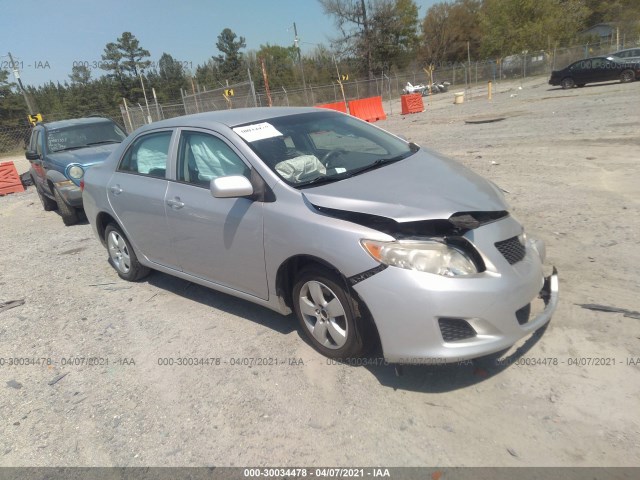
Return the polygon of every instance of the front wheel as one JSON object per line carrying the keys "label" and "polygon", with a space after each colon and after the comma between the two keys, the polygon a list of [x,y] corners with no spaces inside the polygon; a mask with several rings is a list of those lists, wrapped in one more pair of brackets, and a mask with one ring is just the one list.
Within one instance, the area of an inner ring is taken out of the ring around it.
{"label": "front wheel", "polygon": [[574,87],[575,83],[573,79],[568,77],[569,78],[564,78],[561,83],[562,88],[565,89],[569,89],[573,87]]}
{"label": "front wheel", "polygon": [[77,223],[79,219],[77,211],[75,207],[68,205],[58,190],[54,187],[54,196],[57,204],[58,210],[62,217],[63,223],[67,226],[73,225]]}
{"label": "front wheel", "polygon": [[121,278],[128,281],[137,281],[148,275],[150,271],[148,267],[143,266],[138,260],[136,255],[128,240],[119,227],[112,223],[105,228],[105,235],[109,257],[109,262],[115,269]]}
{"label": "front wheel", "polygon": [[635,75],[633,71],[631,70],[626,70],[621,73],[620,77],[620,81],[623,83],[627,83],[631,82],[635,80]]}
{"label": "front wheel", "polygon": [[37,193],[43,207],[44,211],[54,211],[57,207],[57,203],[53,200],[45,195],[38,186],[38,185],[32,177]]}
{"label": "front wheel", "polygon": [[323,267],[314,267],[304,270],[299,274],[293,290],[293,298],[294,308],[304,335],[318,351],[329,358],[344,359],[359,357],[368,351],[371,345],[371,327],[362,316],[356,301],[348,291],[346,286],[336,274]]}

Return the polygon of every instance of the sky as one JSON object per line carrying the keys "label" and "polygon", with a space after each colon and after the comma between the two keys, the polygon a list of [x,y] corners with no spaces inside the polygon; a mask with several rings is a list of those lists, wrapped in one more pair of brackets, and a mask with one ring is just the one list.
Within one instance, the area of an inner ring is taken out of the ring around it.
{"label": "sky", "polygon": [[[105,45],[116,40],[124,31],[130,31],[137,37],[142,47],[150,51],[152,61],[156,63],[165,51],[191,71],[219,53],[215,45],[219,33],[227,27],[246,40],[246,51],[257,50],[264,44],[291,46],[294,40],[293,23],[297,25],[298,35],[303,53],[313,50],[318,43],[329,45],[329,39],[338,35],[333,20],[324,14],[318,0],[208,0],[0,0],[0,69],[9,70],[9,51],[19,66],[23,84],[35,86],[51,81],[66,81],[74,65],[82,64],[97,68],[91,73],[94,79],[106,73],[98,67]],[[437,0],[414,0],[419,8],[419,19],[423,19],[427,9]]]}

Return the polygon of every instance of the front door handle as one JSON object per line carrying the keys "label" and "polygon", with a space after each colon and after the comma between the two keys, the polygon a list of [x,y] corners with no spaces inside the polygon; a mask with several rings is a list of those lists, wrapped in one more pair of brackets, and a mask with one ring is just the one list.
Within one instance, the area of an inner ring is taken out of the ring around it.
{"label": "front door handle", "polygon": [[115,185],[110,187],[110,191],[115,195],[121,194],[123,190],[122,189],[118,184]]}
{"label": "front door handle", "polygon": [[175,209],[179,209],[183,207],[184,207],[185,204],[181,201],[179,197],[175,197],[174,199],[168,199],[166,203],[170,206]]}

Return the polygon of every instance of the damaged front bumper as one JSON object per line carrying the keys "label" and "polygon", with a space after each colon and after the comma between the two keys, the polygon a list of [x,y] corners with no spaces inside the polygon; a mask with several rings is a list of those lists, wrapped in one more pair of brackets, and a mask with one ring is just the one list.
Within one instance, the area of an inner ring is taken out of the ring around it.
{"label": "damaged front bumper", "polygon": [[[558,275],[555,266],[550,276],[544,277],[540,260],[544,253],[530,247],[525,258],[506,273],[483,272],[470,278],[449,278],[390,267],[357,284],[354,288],[367,306],[375,322],[381,341],[385,359],[391,363],[406,364],[438,364],[451,363],[480,357],[505,350],[548,323],[557,307],[558,297]],[[542,303],[537,311],[534,307],[536,303]]]}

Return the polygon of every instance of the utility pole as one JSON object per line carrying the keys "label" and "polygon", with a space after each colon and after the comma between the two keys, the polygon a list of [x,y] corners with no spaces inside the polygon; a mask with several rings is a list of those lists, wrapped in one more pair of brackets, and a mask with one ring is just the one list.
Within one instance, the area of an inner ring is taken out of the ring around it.
{"label": "utility pole", "polygon": [[293,25],[294,29],[294,45],[297,51],[301,70],[304,94],[306,103],[308,104],[308,100],[307,96],[304,70],[303,61],[301,55],[301,50],[299,46],[299,41],[296,24],[294,21]]}
{"label": "utility pole", "polygon": [[19,71],[16,64],[13,59],[12,55],[9,51],[8,54],[14,77],[17,81],[22,94],[24,98],[30,115],[34,115],[38,112],[35,106],[28,95],[23,85],[21,80]]}

